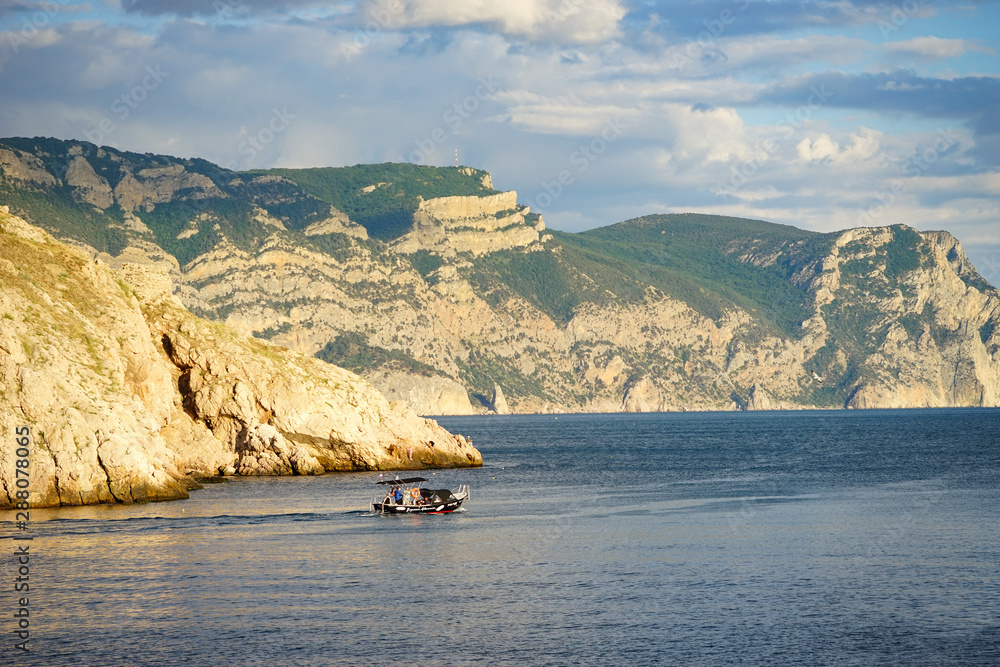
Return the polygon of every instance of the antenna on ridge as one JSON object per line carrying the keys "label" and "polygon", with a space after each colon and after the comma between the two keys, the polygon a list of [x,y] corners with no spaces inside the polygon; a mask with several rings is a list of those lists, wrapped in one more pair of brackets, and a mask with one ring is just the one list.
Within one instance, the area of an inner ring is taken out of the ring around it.
{"label": "antenna on ridge", "polygon": [[455,152],[455,167],[457,168],[459,165],[458,149],[456,147]]}

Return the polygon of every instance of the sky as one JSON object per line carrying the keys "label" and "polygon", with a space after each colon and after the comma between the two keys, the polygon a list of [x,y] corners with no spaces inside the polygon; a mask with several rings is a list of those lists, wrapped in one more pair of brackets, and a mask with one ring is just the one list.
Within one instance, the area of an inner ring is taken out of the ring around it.
{"label": "sky", "polygon": [[302,0],[0,0],[0,136],[45,136],[85,140],[126,150],[203,158],[233,169],[334,166],[393,161],[443,166],[459,163],[489,170],[497,189],[513,190],[554,229],[581,231],[652,213],[699,212],[754,218],[820,231],[904,223],[920,230],[945,229],[959,238],[984,278],[1000,283],[1000,0],[698,0],[368,0],[333,2]]}

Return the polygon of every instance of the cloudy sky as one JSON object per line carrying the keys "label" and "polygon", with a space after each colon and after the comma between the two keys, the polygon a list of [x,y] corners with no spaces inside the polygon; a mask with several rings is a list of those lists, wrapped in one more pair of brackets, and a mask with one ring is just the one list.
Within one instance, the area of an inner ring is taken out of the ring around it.
{"label": "cloudy sky", "polygon": [[1000,285],[1000,4],[995,0],[698,0],[367,0],[331,2],[304,0],[0,0],[0,136],[42,135],[87,140],[128,150],[204,158],[231,168],[332,166],[391,161],[441,165],[460,163],[490,170],[497,188],[514,190],[554,228],[577,231],[651,213],[692,211],[758,218],[821,231],[904,222],[919,229],[947,229],[960,238],[985,277]]}

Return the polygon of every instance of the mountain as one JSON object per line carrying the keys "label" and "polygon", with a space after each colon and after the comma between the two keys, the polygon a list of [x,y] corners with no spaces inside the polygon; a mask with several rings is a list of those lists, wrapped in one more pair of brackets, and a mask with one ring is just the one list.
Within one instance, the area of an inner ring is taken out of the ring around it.
{"label": "mountain", "polygon": [[438,168],[401,164],[232,172],[203,161],[122,152],[82,142],[19,138],[0,140],[0,204],[114,265],[127,261],[162,267],[174,279],[176,295],[192,312],[358,372],[390,398],[404,401],[421,414],[460,414],[480,412],[601,411],[911,407],[1000,405],[1000,293],[980,277],[954,238],[946,232],[918,232],[903,225],[821,234],[760,221],[690,214],[648,216],[577,234],[547,230],[541,217],[517,202],[516,193],[496,191],[488,173],[470,168]]}
{"label": "mountain", "polygon": [[149,265],[123,263],[115,270],[83,251],[64,244],[0,207],[0,425],[11,441],[29,427],[31,440],[25,456],[12,446],[0,448],[0,508],[13,508],[27,478],[30,507],[158,500],[186,497],[198,478],[218,475],[315,474],[327,471],[423,468],[481,465],[482,457],[466,439],[416,415],[400,402],[391,403],[356,374],[273,345],[189,313],[173,295],[169,274]]}

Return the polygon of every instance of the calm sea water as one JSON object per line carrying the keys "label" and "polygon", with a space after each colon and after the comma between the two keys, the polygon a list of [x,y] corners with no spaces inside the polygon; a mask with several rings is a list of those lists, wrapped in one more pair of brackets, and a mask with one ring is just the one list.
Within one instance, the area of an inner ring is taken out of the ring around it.
{"label": "calm sea water", "polygon": [[[481,469],[436,472],[431,487],[473,487],[466,509],[453,515],[384,517],[366,511],[378,474],[348,474],[306,478],[237,479],[208,487],[180,502],[32,511],[30,653],[15,652],[11,612],[0,615],[0,664],[56,665],[575,665],[732,664],[761,665],[1000,664],[1000,410],[482,417],[439,419],[448,429],[471,435],[488,463]],[[5,556],[0,608],[13,609],[14,568]],[[2,539],[4,555],[13,551],[13,541]]]}

